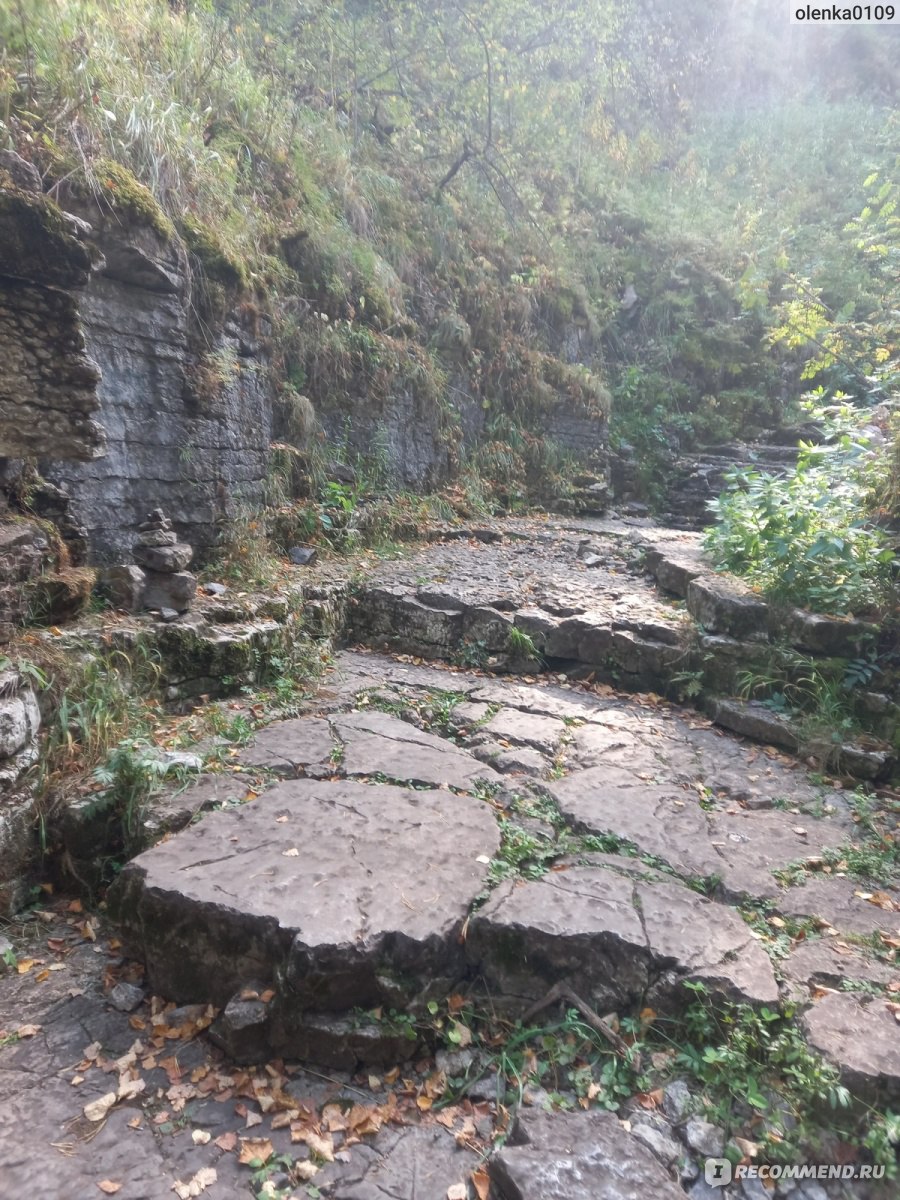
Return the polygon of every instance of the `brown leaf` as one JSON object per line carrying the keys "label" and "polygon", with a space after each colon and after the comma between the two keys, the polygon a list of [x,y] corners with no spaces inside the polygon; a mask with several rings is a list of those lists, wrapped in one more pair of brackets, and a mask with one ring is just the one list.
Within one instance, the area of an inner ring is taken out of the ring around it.
{"label": "brown leaf", "polygon": [[123,1186],[122,1182],[117,1182],[106,1179],[97,1183],[97,1187],[103,1192],[108,1195],[112,1195],[118,1192]]}
{"label": "brown leaf", "polygon": [[21,1038],[29,1038],[33,1037],[42,1030],[42,1026],[38,1024],[25,1024],[18,1027],[14,1032]]}
{"label": "brown leaf", "polygon": [[275,1151],[271,1141],[266,1138],[241,1138],[241,1148],[239,1158],[239,1163],[247,1165],[258,1161],[262,1163],[266,1163]]}
{"label": "brown leaf", "polygon": [[477,1200],[488,1200],[490,1189],[490,1178],[485,1170],[479,1169],[471,1174],[470,1178],[476,1193]]}
{"label": "brown leaf", "polygon": [[236,1132],[232,1131],[228,1131],[215,1139],[214,1144],[225,1152],[233,1151],[236,1147],[238,1138]]}

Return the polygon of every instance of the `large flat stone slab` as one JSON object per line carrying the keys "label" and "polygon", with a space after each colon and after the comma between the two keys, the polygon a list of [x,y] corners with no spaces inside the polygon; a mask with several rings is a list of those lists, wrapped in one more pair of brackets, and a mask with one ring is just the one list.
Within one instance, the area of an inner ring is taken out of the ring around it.
{"label": "large flat stone slab", "polygon": [[855,1093],[863,1095],[886,1095],[894,1099],[900,1096],[900,1027],[887,999],[878,997],[861,1000],[851,994],[835,992],[822,997],[807,1010],[802,1021],[806,1036],[811,1045],[840,1069],[843,1081]]}
{"label": "large flat stone slab", "polygon": [[382,775],[392,780],[449,787],[462,791],[469,791],[479,783],[500,783],[502,777],[490,767],[477,761],[470,754],[444,739],[425,732],[390,714],[379,712],[351,713],[334,719],[333,728],[343,748],[340,770],[347,775]]}
{"label": "large flat stone slab", "polygon": [[658,1006],[677,1004],[683,997],[683,980],[703,980],[711,991],[728,998],[756,1003],[777,1003],[778,990],[769,959],[737,912],[675,883],[645,881],[593,866],[576,866],[525,884],[502,884],[470,921],[467,948],[469,958],[494,988],[508,995],[539,1000],[555,983],[564,983],[602,1009],[626,1007],[648,997]]}
{"label": "large flat stone slab", "polygon": [[900,904],[900,896],[895,889],[868,888],[849,878],[819,877],[813,876],[803,885],[790,888],[777,900],[779,909],[783,914],[798,918],[809,917],[816,918],[841,932],[868,936],[880,932],[893,936],[900,936],[900,911],[882,908],[865,897],[884,896]]}
{"label": "large flat stone slab", "polygon": [[241,763],[249,766],[266,768],[285,778],[300,777],[310,768],[321,771],[330,766],[333,752],[337,744],[328,722],[319,718],[302,717],[289,720],[276,722],[263,728],[240,754]]}
{"label": "large flat stone slab", "polygon": [[110,895],[110,906],[131,950],[146,963],[148,980],[158,993],[179,1001],[207,1001],[221,1006],[249,979],[276,986],[287,1016],[311,1008],[334,1012],[413,999],[431,981],[459,968],[458,934],[468,910],[486,881],[485,861],[498,850],[498,830],[490,807],[475,798],[435,790],[419,791],[347,781],[323,782],[299,780],[283,783],[239,809],[215,814],[128,863]]}
{"label": "large flat stone slab", "polygon": [[488,1169],[492,1181],[503,1200],[650,1200],[683,1200],[684,1194],[647,1147],[625,1130],[615,1114],[596,1110],[582,1113],[550,1114],[540,1111],[520,1110],[510,1141],[489,1160]]}
{"label": "large flat stone slab", "polygon": [[840,843],[845,832],[842,822],[796,816],[782,811],[703,810],[696,789],[656,783],[666,772],[659,766],[650,780],[641,779],[643,762],[637,761],[631,771],[619,763],[579,771],[548,786],[565,818],[580,832],[616,835],[666,862],[681,875],[719,879],[721,890],[728,896],[774,897],[782,894],[773,873]]}

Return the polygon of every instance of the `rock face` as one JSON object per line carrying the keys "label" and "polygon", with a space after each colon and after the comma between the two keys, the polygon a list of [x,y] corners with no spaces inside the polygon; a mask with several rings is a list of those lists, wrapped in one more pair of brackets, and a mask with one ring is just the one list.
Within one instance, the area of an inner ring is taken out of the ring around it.
{"label": "rock face", "polygon": [[457,937],[468,908],[485,882],[486,862],[498,847],[498,832],[490,807],[476,799],[435,790],[419,791],[349,782],[318,783],[302,780],[284,783],[235,812],[213,814],[172,841],[146,852],[124,868],[111,902],[131,947],[146,961],[149,980],[160,993],[185,1001],[209,999],[224,1005],[247,979],[273,984],[280,994],[273,1042],[287,1049],[301,1037],[303,1014],[311,1009],[338,1012],[385,1003],[410,1003],[435,981],[453,979],[462,962]]}
{"label": "rock face", "polygon": [[0,455],[10,457],[49,455],[58,458],[91,459],[104,452],[103,432],[94,419],[99,407],[100,368],[87,351],[73,291],[87,286],[93,263],[82,233],[53,202],[28,188],[35,185],[24,161],[9,153],[0,166],[0,439]]}

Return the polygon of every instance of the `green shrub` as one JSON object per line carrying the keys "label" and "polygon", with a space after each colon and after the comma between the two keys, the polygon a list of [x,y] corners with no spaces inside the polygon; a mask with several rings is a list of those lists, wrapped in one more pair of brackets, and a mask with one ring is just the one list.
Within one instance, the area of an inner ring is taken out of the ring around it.
{"label": "green shrub", "polygon": [[825,441],[820,445],[801,443],[796,469],[781,477],[755,469],[732,472],[727,478],[728,489],[709,506],[717,522],[708,532],[704,543],[718,565],[744,577],[775,601],[805,605],[815,611],[840,614],[882,608],[893,598],[891,565],[895,556],[884,533],[871,520],[871,504],[879,463],[858,431],[862,419],[847,407],[828,412],[812,410],[825,424]]}

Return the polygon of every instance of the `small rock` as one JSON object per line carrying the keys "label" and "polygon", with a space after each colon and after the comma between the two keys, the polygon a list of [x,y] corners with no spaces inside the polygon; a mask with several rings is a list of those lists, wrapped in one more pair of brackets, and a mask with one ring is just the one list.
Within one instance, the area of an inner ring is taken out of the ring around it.
{"label": "small rock", "polygon": [[679,1123],[687,1117],[693,1105],[693,1097],[686,1083],[682,1080],[676,1080],[665,1087],[663,1097],[663,1110],[666,1116],[674,1123]]}
{"label": "small rock", "polygon": [[218,582],[210,582],[203,585],[203,589],[207,594],[215,596],[222,595],[228,590],[226,585]]}
{"label": "small rock", "polygon": [[161,620],[166,623],[170,623],[178,619],[180,613],[174,609],[166,607],[159,610],[159,615]]}
{"label": "small rock", "polygon": [[688,1183],[697,1179],[700,1173],[700,1169],[696,1160],[689,1155],[685,1155],[681,1161],[679,1172],[679,1178],[684,1183]]}
{"label": "small rock", "polygon": [[233,997],[220,1015],[210,1027],[209,1034],[211,1040],[225,1050],[227,1054],[239,1063],[261,1062],[266,1059],[270,1015],[268,1005],[260,1000],[241,999],[242,992]]}
{"label": "small rock", "polygon": [[689,1147],[699,1154],[713,1158],[723,1157],[725,1141],[723,1130],[698,1116],[692,1116],[687,1121],[684,1127],[684,1137]]}
{"label": "small rock", "polygon": [[678,1141],[670,1134],[650,1124],[639,1123],[632,1125],[632,1134],[638,1140],[644,1143],[665,1166],[669,1167],[681,1157],[683,1150]]}
{"label": "small rock", "polygon": [[313,565],[317,559],[317,552],[314,548],[295,546],[288,549],[288,555],[291,561],[294,565],[307,566]]}
{"label": "small rock", "polygon": [[465,1075],[475,1062],[478,1056],[475,1050],[469,1047],[452,1050],[438,1050],[435,1059],[438,1071],[442,1071],[449,1077],[455,1077]]}
{"label": "small rock", "polygon": [[121,981],[114,986],[108,996],[109,1003],[120,1012],[132,1012],[143,1002],[145,994],[143,988],[125,981]]}

